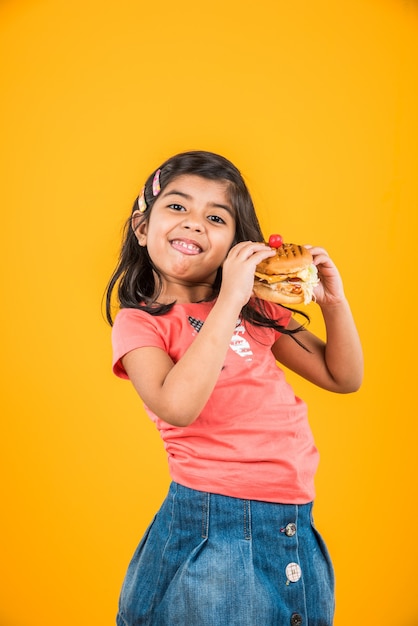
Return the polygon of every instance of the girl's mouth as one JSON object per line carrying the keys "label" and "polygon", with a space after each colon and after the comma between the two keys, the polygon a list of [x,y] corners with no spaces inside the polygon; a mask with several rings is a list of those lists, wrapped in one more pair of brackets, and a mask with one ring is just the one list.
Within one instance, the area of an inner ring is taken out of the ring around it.
{"label": "girl's mouth", "polygon": [[180,239],[176,239],[171,241],[171,246],[175,249],[185,254],[195,255],[201,253],[202,251],[201,247],[195,242],[188,240]]}

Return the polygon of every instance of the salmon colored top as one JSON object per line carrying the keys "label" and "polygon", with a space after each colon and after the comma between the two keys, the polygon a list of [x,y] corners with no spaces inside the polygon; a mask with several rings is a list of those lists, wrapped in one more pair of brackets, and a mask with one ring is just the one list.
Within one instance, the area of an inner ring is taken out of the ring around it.
{"label": "salmon colored top", "polygon": [[[147,412],[158,428],[166,449],[171,479],[187,487],[233,497],[291,504],[304,504],[314,499],[314,477],[318,463],[318,454],[308,422],[306,404],[296,396],[271,352],[271,348],[281,334],[273,329],[253,326],[238,319],[222,371],[210,398],[198,418],[188,427],[175,427],[162,420],[145,406]],[[165,350],[175,363],[179,360],[196,336],[213,306],[214,302],[175,304],[169,313],[158,317],[136,309],[123,309],[117,314],[112,334],[113,352],[113,371],[119,377],[128,378],[121,362],[123,356],[134,349],[153,346]],[[291,313],[279,305],[265,303],[270,313],[283,327],[288,324]],[[203,360],[196,376],[205,376],[205,364]]]}

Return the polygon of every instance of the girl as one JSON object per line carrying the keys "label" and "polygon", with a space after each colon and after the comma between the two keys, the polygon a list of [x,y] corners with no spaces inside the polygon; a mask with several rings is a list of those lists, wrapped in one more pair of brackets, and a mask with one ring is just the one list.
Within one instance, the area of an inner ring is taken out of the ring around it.
{"label": "girl", "polygon": [[313,481],[318,461],[304,402],[293,394],[277,361],[328,391],[347,393],[357,390],[362,380],[362,357],[360,343],[338,271],[323,248],[310,247],[321,280],[314,293],[326,325],[326,343],[295,322],[290,309],[259,300],[251,295],[256,264],[275,253],[264,241],[249,192],[237,168],[225,158],[208,152],[186,152],[169,159],[149,177],[129,219],[119,263],[107,289],[107,318],[112,325],[112,293],[117,292],[120,309],[113,326],[114,374],[131,380],[164,441],[172,480],[168,495],[143,538],[129,566],[121,593],[117,626],[331,626],[335,604],[333,573],[327,550],[312,521]]}

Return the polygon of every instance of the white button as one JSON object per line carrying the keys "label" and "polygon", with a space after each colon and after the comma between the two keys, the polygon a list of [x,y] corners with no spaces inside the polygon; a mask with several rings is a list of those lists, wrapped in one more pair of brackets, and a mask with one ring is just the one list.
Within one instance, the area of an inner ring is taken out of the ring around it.
{"label": "white button", "polygon": [[294,523],[288,523],[285,528],[284,531],[287,537],[293,537],[296,533],[296,524]]}
{"label": "white button", "polygon": [[287,579],[291,582],[295,583],[296,582],[301,578],[302,574],[301,568],[300,567],[298,563],[292,563],[288,564],[285,571],[286,573]]}

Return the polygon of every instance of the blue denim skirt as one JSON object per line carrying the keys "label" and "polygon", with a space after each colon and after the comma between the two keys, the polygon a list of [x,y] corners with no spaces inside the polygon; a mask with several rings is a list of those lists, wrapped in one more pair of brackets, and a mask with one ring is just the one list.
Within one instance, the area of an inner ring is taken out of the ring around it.
{"label": "blue denim skirt", "polygon": [[288,505],[245,500],[196,491],[172,482],[166,498],[139,545],[130,564],[122,587],[117,622],[117,626],[332,626],[334,611],[334,578],[332,565],[325,544],[313,525],[312,504]]}

